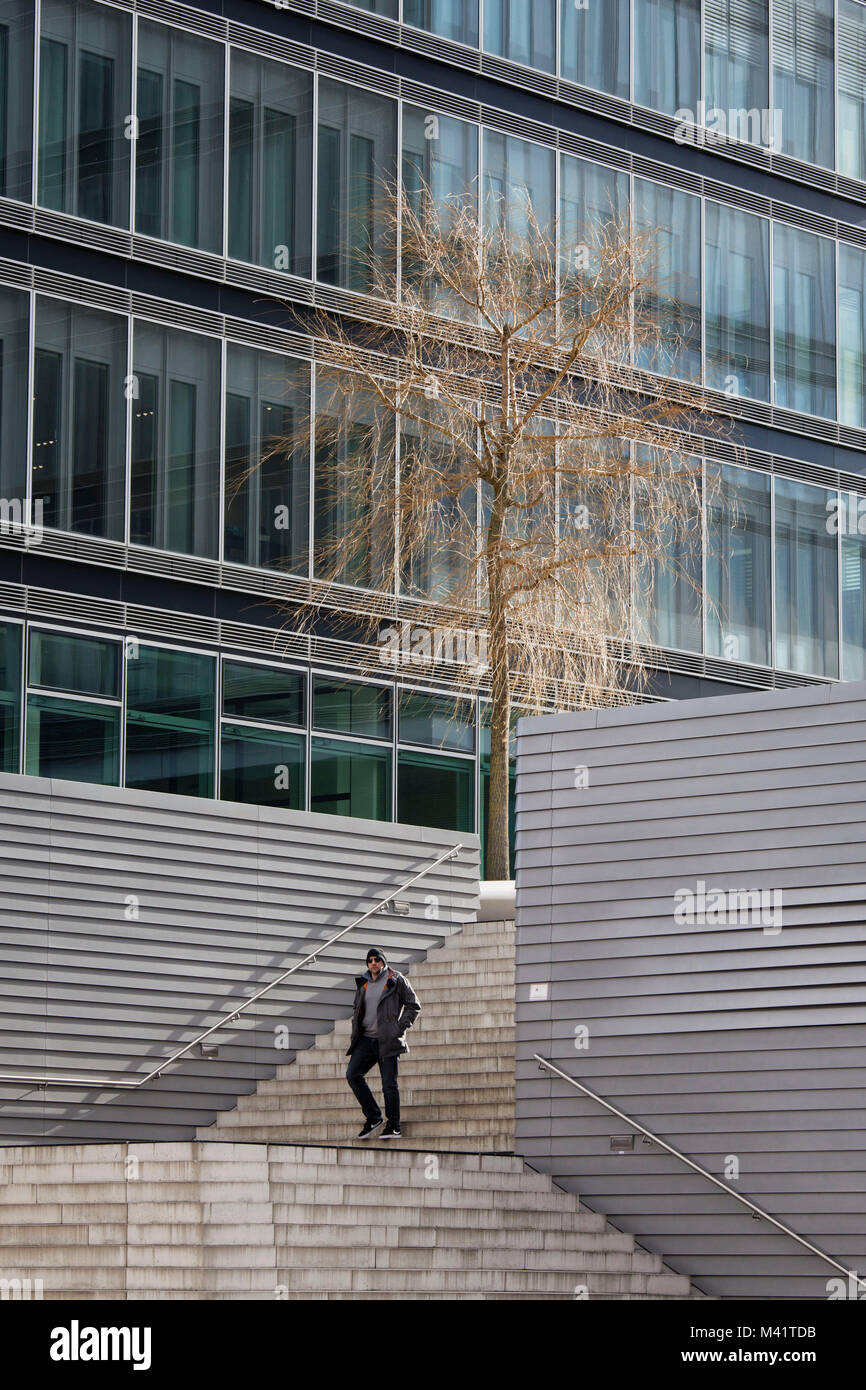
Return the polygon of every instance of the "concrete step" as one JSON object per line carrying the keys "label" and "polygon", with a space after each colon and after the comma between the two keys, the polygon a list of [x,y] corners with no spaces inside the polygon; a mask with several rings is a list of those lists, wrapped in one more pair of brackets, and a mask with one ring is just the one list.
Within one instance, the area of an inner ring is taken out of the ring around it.
{"label": "concrete step", "polygon": [[[400,1092],[403,1103],[421,1105],[495,1103],[499,1101],[513,1105],[514,1083],[508,1084],[503,1073],[495,1073],[490,1084],[486,1084],[479,1078],[474,1085],[468,1086],[458,1077],[435,1077],[435,1084],[430,1084],[434,1079],[428,1075],[411,1081],[400,1074]],[[336,1077],[296,1077],[285,1082],[283,1089],[277,1092],[263,1092],[261,1088],[239,1099],[237,1110],[244,1110],[253,1107],[259,1111],[279,1110],[289,1099],[296,1105],[303,1100],[314,1108],[319,1104],[331,1103],[334,1098],[353,1097],[344,1076]],[[367,1077],[374,1087],[379,1078],[377,1073]]]}

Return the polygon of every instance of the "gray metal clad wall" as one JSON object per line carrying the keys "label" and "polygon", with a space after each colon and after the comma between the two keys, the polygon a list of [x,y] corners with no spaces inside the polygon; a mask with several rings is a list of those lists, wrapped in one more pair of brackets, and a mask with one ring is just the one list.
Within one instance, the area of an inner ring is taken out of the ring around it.
{"label": "gray metal clad wall", "polygon": [[[620,1120],[530,1060],[538,1052],[723,1180],[732,1156],[740,1162],[737,1189],[845,1266],[866,1276],[866,801],[866,684],[839,684],[784,693],[763,692],[606,712],[524,719],[518,729],[517,858],[517,1150],[713,1295],[826,1298],[829,1267],[638,1134],[633,1154],[611,1154],[610,1137],[631,1132]],[[701,881],[711,890],[782,889],[782,931],[766,935],[761,925],[675,922],[674,894]],[[548,1002],[529,1002],[529,984],[550,981]],[[576,1026],[589,1027],[588,1049],[576,1047]],[[575,769],[586,766],[589,786],[575,789]]]}
{"label": "gray metal clad wall", "polygon": [[[466,846],[456,862],[446,863],[407,892],[411,916],[377,915],[219,1034],[219,1057],[187,1060],[135,1093],[91,1086],[73,1091],[0,1083],[0,1142],[187,1138],[311,1042],[351,1009],[354,976],[370,942],[380,943],[403,970],[473,914],[478,902],[478,838],[444,831],[0,774],[0,877],[0,1071],[134,1078],[215,1022],[224,1013],[459,841]],[[289,1049],[275,1046],[275,1027],[287,1026]]]}

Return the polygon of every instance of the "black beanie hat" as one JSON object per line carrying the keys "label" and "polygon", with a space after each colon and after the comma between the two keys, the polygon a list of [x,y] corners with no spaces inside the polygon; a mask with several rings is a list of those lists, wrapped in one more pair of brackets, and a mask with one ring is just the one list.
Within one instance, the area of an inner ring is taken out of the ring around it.
{"label": "black beanie hat", "polygon": [[364,963],[368,963],[371,955],[374,954],[379,956],[384,964],[387,964],[387,958],[382,948],[377,946],[371,946],[368,950]]}

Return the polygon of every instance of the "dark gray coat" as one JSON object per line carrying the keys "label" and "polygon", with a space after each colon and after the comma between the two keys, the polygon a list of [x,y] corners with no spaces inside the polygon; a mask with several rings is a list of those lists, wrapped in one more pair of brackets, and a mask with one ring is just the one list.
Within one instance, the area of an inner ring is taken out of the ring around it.
{"label": "dark gray coat", "polygon": [[[387,979],[379,1001],[377,1013],[379,1049],[380,1057],[398,1056],[410,1051],[402,1036],[414,1022],[421,1011],[419,1000],[408,981],[402,974],[386,966]],[[366,984],[371,977],[368,971],[365,975],[355,977],[356,993],[353,1008],[352,1029],[350,1042],[346,1055],[351,1055],[363,1034],[363,1015]]]}

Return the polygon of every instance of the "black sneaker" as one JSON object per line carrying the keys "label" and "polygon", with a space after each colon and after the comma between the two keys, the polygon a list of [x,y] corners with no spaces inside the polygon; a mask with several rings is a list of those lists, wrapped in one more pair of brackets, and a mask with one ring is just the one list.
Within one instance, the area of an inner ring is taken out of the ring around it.
{"label": "black sneaker", "polygon": [[394,1137],[402,1137],[402,1132],[399,1126],[388,1122],[379,1137],[382,1139],[386,1139]]}
{"label": "black sneaker", "polygon": [[357,1137],[360,1139],[367,1139],[377,1130],[383,1125],[384,1121],[381,1118],[375,1122],[367,1120]]}

